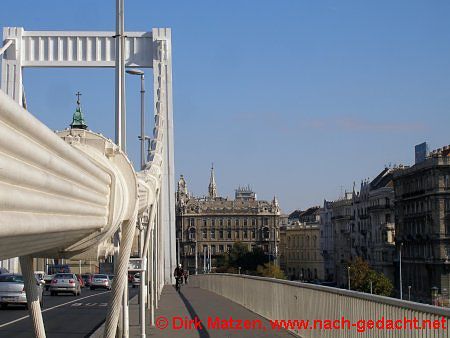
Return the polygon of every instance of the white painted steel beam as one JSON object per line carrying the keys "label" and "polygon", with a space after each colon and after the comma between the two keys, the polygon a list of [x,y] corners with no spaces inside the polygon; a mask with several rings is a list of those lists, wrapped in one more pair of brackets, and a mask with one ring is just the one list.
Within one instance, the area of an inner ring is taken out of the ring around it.
{"label": "white painted steel beam", "polygon": [[[69,32],[59,31],[22,31],[21,39],[22,57],[22,67],[114,67],[115,63],[115,32],[110,31],[100,32],[93,32],[73,31]],[[151,57],[153,53],[152,48],[153,44],[151,32],[126,32],[125,41],[125,63],[127,67],[152,67]]]}

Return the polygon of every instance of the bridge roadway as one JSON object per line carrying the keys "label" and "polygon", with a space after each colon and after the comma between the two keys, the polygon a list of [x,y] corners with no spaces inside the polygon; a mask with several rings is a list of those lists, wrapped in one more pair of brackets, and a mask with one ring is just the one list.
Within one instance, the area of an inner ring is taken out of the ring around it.
{"label": "bridge roadway", "polygon": [[[56,296],[50,296],[48,291],[44,292],[44,301],[43,316],[47,337],[53,338],[87,337],[93,332],[105,321],[110,291],[98,290],[91,291],[90,289],[84,288],[81,295],[76,297],[68,294],[63,294]],[[33,326],[27,310],[20,306],[9,306],[5,309],[0,309],[0,337],[28,338],[34,336]],[[130,288],[129,291],[130,298],[134,297],[138,293],[137,289]]]}
{"label": "bridge roadway", "polygon": [[[209,291],[188,285],[182,285],[181,292],[177,293],[173,286],[166,285],[163,289],[158,307],[155,314],[155,327],[147,326],[148,337],[157,338],[178,337],[201,338],[258,337],[293,338],[292,334],[285,330],[279,331],[272,330],[268,320],[236,303]],[[130,302],[130,337],[139,337],[139,329],[137,296]],[[211,318],[212,326],[217,317],[229,323],[230,315],[233,319],[234,329],[225,327],[208,327],[208,318]],[[247,320],[255,324],[255,328],[244,329],[244,322],[241,322],[242,328],[237,328],[239,320],[243,321]],[[197,327],[193,324],[189,325],[193,321],[197,323]],[[167,325],[167,328],[157,327]]]}

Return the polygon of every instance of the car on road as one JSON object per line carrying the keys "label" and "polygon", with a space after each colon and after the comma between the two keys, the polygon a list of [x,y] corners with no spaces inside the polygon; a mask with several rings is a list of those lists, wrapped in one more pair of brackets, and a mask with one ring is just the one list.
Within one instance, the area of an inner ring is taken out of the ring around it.
{"label": "car on road", "polygon": [[[16,274],[0,274],[0,302],[1,308],[5,308],[9,305],[23,305],[28,309],[26,294],[24,284],[23,276]],[[42,308],[43,306],[43,288],[41,283],[36,279],[36,285],[38,286],[38,290],[39,300]]]}
{"label": "car on road", "polygon": [[72,293],[74,296],[81,295],[81,286],[76,275],[72,273],[58,273],[54,275],[54,276],[51,282],[50,289],[50,296],[54,296],[60,293]]}
{"label": "car on road", "polygon": [[132,287],[135,288],[140,286],[140,273],[135,273],[137,274],[134,274],[132,281]]}
{"label": "car on road", "polygon": [[53,279],[54,275],[49,275],[45,274],[43,280],[44,278],[45,286],[45,290],[48,291],[50,287],[52,279]]}
{"label": "car on road", "polygon": [[92,274],[82,274],[81,276],[84,282],[85,287],[89,287],[91,283],[92,279]]}
{"label": "car on road", "polygon": [[90,285],[90,289],[93,290],[97,289],[98,288],[103,288],[109,290],[111,290],[112,283],[107,274],[94,274]]}

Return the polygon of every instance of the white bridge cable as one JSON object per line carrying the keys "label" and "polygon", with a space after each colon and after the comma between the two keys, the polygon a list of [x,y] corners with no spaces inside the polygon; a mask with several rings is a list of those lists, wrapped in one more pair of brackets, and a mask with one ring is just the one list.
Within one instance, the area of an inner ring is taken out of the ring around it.
{"label": "white bridge cable", "polygon": [[116,277],[113,281],[111,298],[110,299],[105,323],[104,338],[115,338],[120,313],[122,300],[124,289],[128,285],[125,285],[126,280],[122,277],[127,275],[128,269],[128,265],[136,227],[137,213],[137,209],[132,219],[124,222],[122,226],[122,236],[119,257],[118,267],[116,273]]}
{"label": "white bridge cable", "polygon": [[30,256],[20,256],[20,263],[22,271],[26,293],[27,305],[29,309],[30,317],[31,317],[36,338],[44,338],[46,337],[42,314],[41,309],[39,297],[36,281],[34,274],[33,263],[33,258]]}

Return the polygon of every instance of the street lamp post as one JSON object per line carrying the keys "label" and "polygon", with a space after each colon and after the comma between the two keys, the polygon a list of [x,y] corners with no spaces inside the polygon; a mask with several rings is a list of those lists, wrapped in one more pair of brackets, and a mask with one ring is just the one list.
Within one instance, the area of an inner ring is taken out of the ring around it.
{"label": "street lamp post", "polygon": [[402,284],[402,249],[403,243],[400,243],[399,250],[399,287],[400,297],[401,301],[403,299]]}
{"label": "street lamp post", "polygon": [[[144,95],[145,91],[144,82],[144,71],[137,69],[130,69],[125,71],[129,74],[140,76],[141,80],[141,104],[140,111],[141,109],[140,124],[140,134],[141,156],[140,160],[141,160],[140,168],[142,171],[145,167],[145,156],[144,152],[145,146],[145,128],[144,105]],[[141,327],[140,330],[141,337],[146,337],[145,328],[145,301],[146,297],[145,292],[145,272],[141,271],[140,304],[139,310],[140,324]],[[142,246],[140,245],[144,243],[145,231],[141,226],[139,231],[139,235],[140,251]],[[125,289],[125,295],[127,301],[128,299],[128,294],[127,283]],[[140,253],[142,258],[145,256],[142,250]],[[149,226],[147,231],[150,231]]]}
{"label": "street lamp post", "polygon": [[348,290],[351,290],[351,286],[350,273],[350,267],[349,265],[347,269],[348,273]]}
{"label": "street lamp post", "polygon": [[126,71],[128,74],[135,75],[139,75],[141,79],[141,88],[140,92],[141,96],[141,111],[140,115],[141,121],[140,120],[141,126],[140,135],[139,139],[140,139],[141,164],[141,169],[145,169],[145,113],[144,100],[145,88],[144,73],[142,70],[136,69],[130,69]]}

